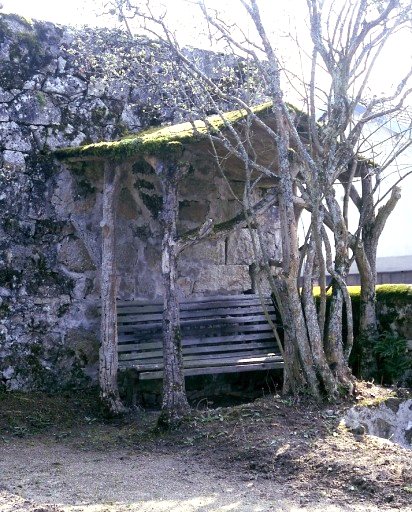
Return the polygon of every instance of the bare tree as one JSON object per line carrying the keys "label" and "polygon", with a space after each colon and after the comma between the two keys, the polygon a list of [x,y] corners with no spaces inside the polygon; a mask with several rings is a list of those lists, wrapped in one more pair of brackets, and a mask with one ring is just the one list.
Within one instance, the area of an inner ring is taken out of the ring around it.
{"label": "bare tree", "polygon": [[[380,123],[378,131],[385,134],[384,140],[380,142],[375,140],[371,143],[368,139],[374,135],[374,130],[365,142],[369,146],[367,153],[372,150],[372,159],[377,152],[380,165],[366,165],[363,161],[359,166],[359,184],[354,184],[351,176],[346,182],[343,175],[341,180],[345,190],[345,201],[351,200],[359,212],[359,219],[357,227],[351,236],[351,246],[358,268],[361,285],[359,334],[362,338],[365,350],[370,353],[371,344],[375,340],[378,333],[378,324],[376,314],[376,259],[379,240],[388,219],[401,197],[401,187],[403,180],[411,174],[411,166],[409,149],[412,145],[411,129],[412,127],[410,115],[407,110],[401,118],[402,124],[399,124],[399,115],[396,123],[390,118],[384,123]],[[367,358],[366,364],[372,362]],[[391,127],[395,124],[395,130]],[[390,126],[385,130],[385,126]]]}
{"label": "bare tree", "polygon": [[99,357],[99,374],[100,394],[103,405],[110,414],[118,415],[123,413],[127,410],[122,403],[119,394],[117,381],[118,359],[118,343],[116,302],[117,292],[115,224],[116,214],[116,201],[118,197],[120,169],[114,162],[104,162],[104,173],[102,219],[102,253],[101,276],[101,345]]}
{"label": "bare tree", "polygon": [[[315,397],[334,398],[341,390],[352,391],[354,382],[347,362],[354,342],[351,304],[345,280],[352,260],[356,257],[360,270],[366,254],[373,274],[377,243],[387,217],[396,203],[398,192],[394,187],[383,213],[376,213],[371,193],[370,177],[378,164],[362,157],[362,146],[370,139],[367,128],[372,121],[384,119],[402,110],[410,92],[409,83],[412,71],[407,73],[387,96],[364,101],[372,72],[378,66],[381,53],[390,38],[410,22],[408,6],[397,0],[374,2],[359,0],[340,2],[307,0],[310,50],[306,56],[302,45],[299,52],[308,60],[308,73],[287,70],[281,63],[281,57],[269,33],[257,0],[239,0],[249,22],[249,31],[225,21],[202,0],[198,3],[208,28],[210,38],[243,60],[247,73],[243,91],[231,90],[224,81],[210,78],[191,54],[182,50],[174,33],[167,24],[166,16],[154,13],[152,2],[133,3],[129,0],[112,0],[109,6],[124,22],[132,38],[135,23],[151,37],[161,42],[174,58],[171,72],[183,98],[178,107],[188,119],[203,118],[207,124],[206,114],[213,112],[222,119],[225,130],[210,130],[210,141],[238,158],[245,170],[244,210],[249,211],[254,202],[251,192],[264,177],[272,180],[273,189],[268,192],[276,197],[281,222],[282,260],[276,271],[268,276],[281,313],[285,331],[286,387],[296,389],[304,383]],[[282,84],[293,79],[302,99],[302,110],[293,109],[286,103]],[[266,145],[272,152],[270,163],[260,158],[253,133],[258,127],[264,134]],[[246,120],[234,126],[224,112],[224,105],[247,112]],[[350,198],[361,211],[360,222],[354,232],[350,232]],[[309,212],[309,224],[303,245],[299,240],[299,221],[302,210]],[[251,106],[263,97],[271,101],[264,117]],[[332,278],[332,296],[329,311],[326,307],[327,275]],[[342,202],[337,196],[337,183],[343,184],[345,192]],[[312,287],[317,283],[320,288],[319,305],[315,300]],[[375,227],[371,241],[366,243],[368,228],[372,223]],[[361,181],[362,195],[358,193],[355,181]],[[356,110],[363,100],[364,108],[360,116]],[[219,163],[224,173],[224,157]],[[269,257],[263,263],[270,269]],[[343,325],[347,334],[343,340]],[[218,160],[223,154],[216,151]],[[193,91],[201,91],[198,97]]]}

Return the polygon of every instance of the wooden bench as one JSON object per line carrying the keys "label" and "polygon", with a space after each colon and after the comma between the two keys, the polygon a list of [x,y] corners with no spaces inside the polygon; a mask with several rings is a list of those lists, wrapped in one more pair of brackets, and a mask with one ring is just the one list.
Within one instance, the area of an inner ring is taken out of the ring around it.
{"label": "wooden bench", "polygon": [[[270,326],[266,320],[258,295],[241,295],[239,296],[212,297],[183,301],[180,306],[184,370],[185,376],[275,369],[283,367],[283,361],[281,357]],[[162,377],[163,364],[162,341],[162,319],[163,303],[151,303],[135,301],[118,302],[119,369],[133,368],[138,372],[140,379],[154,379]],[[272,319],[275,319],[274,308],[269,297],[265,301]]]}

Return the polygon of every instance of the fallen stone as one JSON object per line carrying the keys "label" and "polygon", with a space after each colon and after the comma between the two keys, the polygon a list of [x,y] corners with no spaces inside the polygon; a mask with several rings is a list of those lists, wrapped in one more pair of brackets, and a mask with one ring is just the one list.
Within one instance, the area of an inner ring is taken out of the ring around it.
{"label": "fallen stone", "polygon": [[351,408],[345,416],[342,423],[354,434],[361,435],[362,427],[367,434],[383,438],[407,448],[412,449],[412,400],[408,399],[404,400],[392,397],[376,405],[368,406],[362,406],[358,405]]}

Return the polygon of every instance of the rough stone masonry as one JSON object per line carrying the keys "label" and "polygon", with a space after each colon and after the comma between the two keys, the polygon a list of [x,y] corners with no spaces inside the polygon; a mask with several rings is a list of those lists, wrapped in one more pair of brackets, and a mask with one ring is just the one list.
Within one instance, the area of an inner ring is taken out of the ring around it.
{"label": "rough stone masonry", "polygon": [[[12,15],[0,15],[0,385],[7,389],[39,389],[51,391],[82,386],[95,381],[98,355],[98,323],[101,200],[102,176],[96,169],[80,165],[69,168],[55,161],[51,152],[57,148],[115,139],[125,134],[163,123],[179,122],[183,119],[178,106],[178,92],[170,91],[172,81],[168,67],[168,56],[160,46],[143,39],[133,47],[120,33],[103,30],[76,30],[43,22],[34,22]],[[158,182],[145,166],[136,165],[123,178],[119,201],[117,229],[119,297],[124,299],[161,297],[160,258],[161,229],[158,216],[162,200]],[[252,288],[251,275],[252,256],[248,231],[241,229],[220,240],[200,243],[182,256],[179,281],[181,295],[242,293]],[[237,213],[239,208],[223,177],[200,159],[182,185],[179,216],[181,230],[200,226],[207,217],[221,222]],[[199,63],[212,79],[217,79],[222,57],[199,51]],[[275,212],[268,218],[266,235],[272,247],[274,257],[279,257],[279,240]],[[242,183],[232,183],[234,189],[241,193]],[[235,79],[241,82],[241,74],[234,74]]]}

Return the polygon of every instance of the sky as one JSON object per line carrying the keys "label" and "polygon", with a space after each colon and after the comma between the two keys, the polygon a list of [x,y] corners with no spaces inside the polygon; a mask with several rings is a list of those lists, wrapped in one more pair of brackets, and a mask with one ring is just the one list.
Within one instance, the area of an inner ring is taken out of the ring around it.
{"label": "sky", "polygon": [[[105,0],[70,0],[66,2],[51,0],[0,0],[1,13],[14,13],[27,17],[67,25],[109,26],[116,22],[111,18],[96,15],[96,7]],[[306,0],[261,0],[264,7],[263,18],[271,28],[278,47],[289,44],[288,33],[301,34],[306,33]],[[412,237],[405,235],[405,219],[410,219],[412,212],[412,178],[403,184],[403,197],[395,213],[391,217],[381,239],[379,251],[380,257],[393,255],[395,245],[397,254],[412,254]],[[382,91],[389,90],[392,83],[412,67],[412,37],[410,33],[400,34],[382,56],[384,73],[380,72],[373,81],[377,95]],[[176,27],[185,45],[198,46],[203,44],[197,22],[200,18],[192,0],[167,0],[166,4],[171,15],[171,21]],[[226,16],[233,16],[236,21],[246,19],[241,16],[238,0],[207,0],[208,5],[218,8],[226,7]],[[406,158],[412,161],[412,150]],[[248,36],[250,27],[244,25]],[[289,59],[293,58],[288,52]],[[335,0],[338,2],[346,0]]]}

